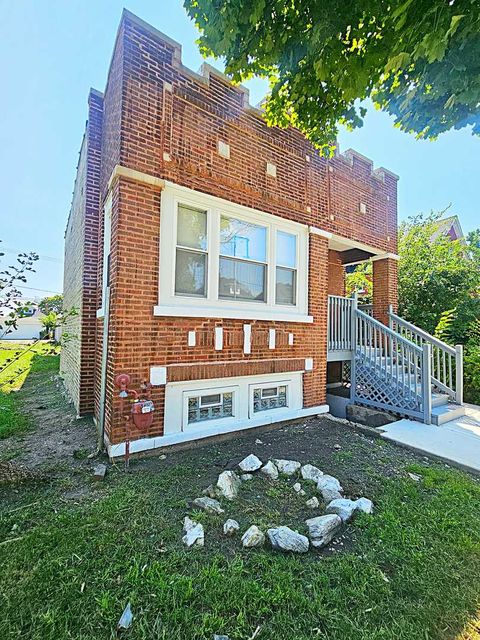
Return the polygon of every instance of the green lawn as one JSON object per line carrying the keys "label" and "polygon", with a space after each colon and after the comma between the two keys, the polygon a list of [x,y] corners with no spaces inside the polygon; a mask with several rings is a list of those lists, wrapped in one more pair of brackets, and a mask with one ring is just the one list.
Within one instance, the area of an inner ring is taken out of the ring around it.
{"label": "green lawn", "polygon": [[[111,467],[104,482],[92,480],[93,460],[71,458],[45,472],[43,479],[0,487],[0,640],[94,640],[116,638],[116,624],[128,600],[132,605],[134,624],[120,636],[132,640],[212,640],[214,633],[227,634],[231,640],[431,640],[480,640],[480,484],[477,479],[419,457],[382,440],[376,440],[324,418],[260,435],[263,443],[255,450],[257,434],[142,461],[133,460],[131,472],[125,475],[122,464]],[[239,538],[224,538],[221,527],[227,517],[237,518],[243,531],[253,522],[264,528],[284,524],[305,532],[305,499],[316,492],[314,487],[303,482],[308,495],[302,498],[291,489],[295,479],[282,479],[273,485],[261,477],[244,484],[235,502],[221,501],[226,513],[216,517],[192,511],[189,504],[222,470],[253,450],[271,457],[285,457],[289,452],[339,477],[348,495],[364,495],[375,500],[375,514],[358,518],[346,531],[341,543],[328,552],[311,551],[303,556],[282,555],[269,549],[243,550]],[[205,547],[188,550],[181,544],[182,520],[188,514],[203,522],[206,534]],[[56,357],[39,356],[31,362],[36,385],[50,377]],[[6,397],[20,403],[13,409],[19,411],[28,386]],[[21,441],[27,446],[34,433],[41,433],[42,424],[33,424]],[[422,477],[418,483],[408,476],[408,470]]]}
{"label": "green lawn", "polygon": [[0,341],[0,439],[9,437],[14,434],[25,432],[31,425],[30,419],[22,412],[21,403],[15,392],[21,389],[28,375],[43,372],[48,372],[52,373],[58,370],[59,362],[58,350],[48,343],[40,342],[33,346],[26,344],[15,343],[8,341]]}
{"label": "green lawn", "polygon": [[[223,516],[201,516],[206,528],[206,548],[186,551],[181,544],[181,520],[188,511],[187,500],[195,495],[189,488],[198,484],[198,466],[183,464],[158,472],[145,471],[129,476],[114,471],[105,485],[80,504],[60,504],[55,491],[31,487],[20,502],[5,509],[0,521],[0,536],[4,543],[0,566],[0,637],[43,640],[112,638],[116,623],[127,601],[131,601],[135,619],[126,637],[138,639],[211,639],[214,633],[227,633],[232,640],[247,640],[260,625],[259,639],[400,640],[461,638],[459,634],[479,606],[480,532],[480,486],[458,472],[414,467],[424,480],[417,484],[408,479],[386,481],[376,498],[377,514],[360,518],[352,527],[353,538],[347,551],[328,556],[313,552],[301,557],[276,554],[267,549],[243,551],[238,540],[224,540],[220,533]],[[243,529],[252,521],[252,510],[261,511],[261,501],[249,502],[247,495],[235,505],[225,505],[229,515],[238,517]],[[263,519],[278,524],[280,504],[271,495]],[[266,480],[255,479],[249,491],[260,492]]]}

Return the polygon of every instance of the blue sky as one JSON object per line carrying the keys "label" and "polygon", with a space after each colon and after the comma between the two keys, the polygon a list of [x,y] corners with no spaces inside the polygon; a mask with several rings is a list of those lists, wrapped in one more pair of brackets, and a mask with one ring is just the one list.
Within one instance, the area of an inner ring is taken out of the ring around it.
{"label": "blue sky", "polygon": [[[90,85],[103,91],[118,24],[123,5],[182,44],[184,64],[196,70],[202,61],[195,44],[197,33],[184,11],[181,0],[68,0],[0,0],[2,19],[0,26],[0,46],[2,101],[0,124],[0,236],[6,254],[4,261],[14,259],[14,250],[36,250],[41,256],[36,273],[30,277],[25,294],[39,296],[62,290],[63,235],[70,204],[77,159],[86,116],[86,99]],[[352,133],[342,132],[339,139],[341,151],[351,147],[373,159],[375,166],[385,166],[399,175],[399,219],[418,212],[443,209],[451,204],[449,212],[458,214],[465,232],[480,225],[478,189],[480,182],[480,138],[475,138],[466,130],[448,133],[435,142],[421,142],[394,129],[389,117],[371,109],[363,128]],[[265,83],[253,80],[249,85],[252,104],[258,104],[265,90]]]}

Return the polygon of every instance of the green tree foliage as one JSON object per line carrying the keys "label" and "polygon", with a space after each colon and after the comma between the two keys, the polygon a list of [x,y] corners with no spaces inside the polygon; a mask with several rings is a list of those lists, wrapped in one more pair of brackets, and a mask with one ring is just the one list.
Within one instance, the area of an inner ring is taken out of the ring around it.
{"label": "green tree foliage", "polygon": [[59,314],[62,312],[63,302],[63,296],[60,294],[55,294],[57,295],[49,296],[44,298],[39,302],[38,307],[43,314],[47,315],[52,312]]}
{"label": "green tree foliage", "polygon": [[199,42],[202,55],[225,58],[226,72],[236,81],[243,81],[254,75],[269,78],[271,89],[266,101],[266,117],[269,124],[284,127],[295,125],[319,148],[331,151],[339,123],[354,128],[362,125],[365,109],[357,102],[370,97],[376,106],[394,116],[396,126],[421,138],[434,138],[446,130],[471,125],[474,134],[480,134],[480,6],[477,0],[371,0],[358,2],[307,0],[184,0],[184,6],[202,33]]}
{"label": "green tree foliage", "polygon": [[443,312],[454,309],[456,317],[450,328],[453,341],[465,343],[468,338],[469,325],[480,313],[480,256],[472,246],[469,238],[465,244],[458,240],[453,241],[448,237],[438,232],[437,222],[442,214],[431,214],[427,216],[418,216],[410,218],[400,225],[399,234],[399,312],[403,317],[433,334]]}
{"label": "green tree foliage", "polygon": [[351,297],[353,293],[357,293],[359,304],[371,304],[373,301],[373,283],[372,262],[363,262],[355,267],[355,270],[349,273],[346,273],[345,279],[346,285],[346,296]]}

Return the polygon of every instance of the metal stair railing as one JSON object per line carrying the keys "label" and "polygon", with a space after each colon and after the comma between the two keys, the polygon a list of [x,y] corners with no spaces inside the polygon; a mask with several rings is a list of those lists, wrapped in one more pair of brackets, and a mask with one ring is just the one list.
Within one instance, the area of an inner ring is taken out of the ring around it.
{"label": "metal stair railing", "polygon": [[354,298],[349,298],[333,295],[328,295],[328,351],[349,351],[353,349],[352,336],[352,312],[354,305]]}
{"label": "metal stair railing", "polygon": [[389,324],[391,330],[420,347],[428,344],[431,348],[431,358],[432,382],[434,386],[451,397],[457,404],[463,404],[463,345],[451,346],[405,320],[393,312],[392,306],[389,310]]}
{"label": "metal stair railing", "polygon": [[428,425],[431,420],[432,399],[431,394],[431,344],[426,342],[421,346],[358,309],[354,300],[352,312],[352,340],[355,347],[352,362],[351,390],[352,401],[384,409],[423,420]]}

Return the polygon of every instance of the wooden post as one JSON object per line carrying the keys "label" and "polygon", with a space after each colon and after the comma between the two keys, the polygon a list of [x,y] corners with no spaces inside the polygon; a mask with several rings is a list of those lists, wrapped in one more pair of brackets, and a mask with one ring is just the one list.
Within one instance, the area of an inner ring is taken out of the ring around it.
{"label": "wooden post", "polygon": [[351,312],[351,332],[350,330],[351,338],[351,381],[350,398],[351,402],[354,402],[355,396],[355,388],[356,384],[355,379],[355,363],[357,340],[357,318],[358,300],[355,294],[352,299]]}
{"label": "wooden post", "polygon": [[393,320],[392,316],[393,310],[393,305],[391,304],[389,304],[388,309],[388,324],[389,328],[393,330]]}
{"label": "wooden post", "polygon": [[423,345],[422,372],[422,398],[423,402],[424,424],[431,424],[432,399],[431,378],[431,345],[427,343]]}
{"label": "wooden post", "polygon": [[458,404],[463,404],[463,345],[456,345],[455,348],[456,353],[455,358],[456,383],[455,388],[455,399]]}

